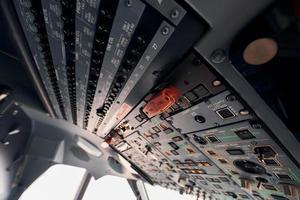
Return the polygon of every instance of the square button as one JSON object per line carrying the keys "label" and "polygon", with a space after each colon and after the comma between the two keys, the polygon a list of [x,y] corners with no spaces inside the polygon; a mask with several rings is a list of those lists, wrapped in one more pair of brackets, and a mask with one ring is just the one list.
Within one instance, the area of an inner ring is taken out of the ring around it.
{"label": "square button", "polygon": [[236,135],[241,139],[243,140],[252,139],[256,137],[248,130],[247,129],[243,130],[235,131]]}

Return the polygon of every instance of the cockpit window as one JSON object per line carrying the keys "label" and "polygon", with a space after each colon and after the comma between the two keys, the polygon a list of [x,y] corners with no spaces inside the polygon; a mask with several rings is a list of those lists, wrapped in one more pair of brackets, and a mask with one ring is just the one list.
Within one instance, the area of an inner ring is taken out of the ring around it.
{"label": "cockpit window", "polygon": [[41,199],[46,200],[52,200],[56,199],[71,200],[76,199],[80,190],[82,183],[84,180],[87,173],[85,169],[61,164],[58,164],[51,167],[47,170],[39,177],[24,191],[19,200],[37,200]]}
{"label": "cockpit window", "polygon": [[[164,188],[160,186],[154,186],[147,184],[145,184],[145,186],[149,199],[150,200],[159,200],[163,198],[164,199],[181,200],[195,200],[196,198],[197,197],[185,194],[182,194],[182,195],[177,191],[173,190]],[[201,196],[200,198],[199,196],[199,200],[202,200]]]}
{"label": "cockpit window", "polygon": [[103,177],[97,180],[96,181],[93,177],[91,180],[83,197],[83,200],[131,200],[135,200],[137,199],[134,194],[126,179],[124,178],[117,177],[115,176],[107,175]]}

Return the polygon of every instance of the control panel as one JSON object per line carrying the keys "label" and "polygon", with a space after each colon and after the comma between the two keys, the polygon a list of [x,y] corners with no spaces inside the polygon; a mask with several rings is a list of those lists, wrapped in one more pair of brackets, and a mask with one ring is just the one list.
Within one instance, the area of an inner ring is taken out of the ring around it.
{"label": "control panel", "polygon": [[[199,56],[192,52],[183,61],[185,68],[179,68],[170,74],[169,83],[180,90],[180,97],[166,110],[154,116],[144,112],[147,105],[161,94],[161,90],[151,93],[122,120],[117,127],[106,136],[111,137],[110,144],[123,155],[126,159],[130,160],[147,173],[154,182],[170,188],[176,188],[192,194],[207,198],[211,195],[218,199],[264,199],[298,199],[298,175],[299,171],[297,167],[278,144],[266,126],[234,91],[217,75],[209,67]],[[151,164],[160,166],[159,170],[169,169],[170,173],[168,182],[155,179],[155,174],[148,171],[145,160],[131,157],[140,153],[150,160]],[[206,77],[204,82],[199,76]],[[181,72],[181,77],[176,75]]]}
{"label": "control panel", "polygon": [[100,137],[129,162],[132,168],[139,173],[139,178],[152,184],[157,184],[167,188],[194,195],[200,199],[252,199],[299,200],[300,175],[299,164],[255,111],[230,83],[227,77],[222,76],[195,48],[195,44],[202,39],[210,30],[209,23],[184,1],[122,0],[93,0],[89,1],[55,0],[12,0],[44,89],[47,94],[56,118],[67,121]]}

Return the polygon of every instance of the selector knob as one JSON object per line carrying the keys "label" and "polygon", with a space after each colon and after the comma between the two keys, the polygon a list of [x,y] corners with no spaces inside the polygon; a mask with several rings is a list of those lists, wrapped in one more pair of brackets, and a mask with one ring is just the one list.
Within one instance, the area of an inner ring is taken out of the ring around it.
{"label": "selector knob", "polygon": [[179,191],[180,194],[182,195],[184,192],[184,188],[180,188]]}
{"label": "selector knob", "polygon": [[145,154],[146,156],[149,152],[153,151],[152,150],[151,146],[147,145],[145,146],[146,150]]}

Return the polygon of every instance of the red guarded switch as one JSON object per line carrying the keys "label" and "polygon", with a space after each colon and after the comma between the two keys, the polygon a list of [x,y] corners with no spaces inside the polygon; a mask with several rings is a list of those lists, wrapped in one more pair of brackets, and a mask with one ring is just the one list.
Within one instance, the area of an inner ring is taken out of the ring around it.
{"label": "red guarded switch", "polygon": [[144,106],[143,111],[146,115],[150,118],[154,116],[158,115],[164,112],[176,102],[180,96],[180,92],[177,88],[173,86],[170,86],[162,90],[151,98],[148,103]]}

